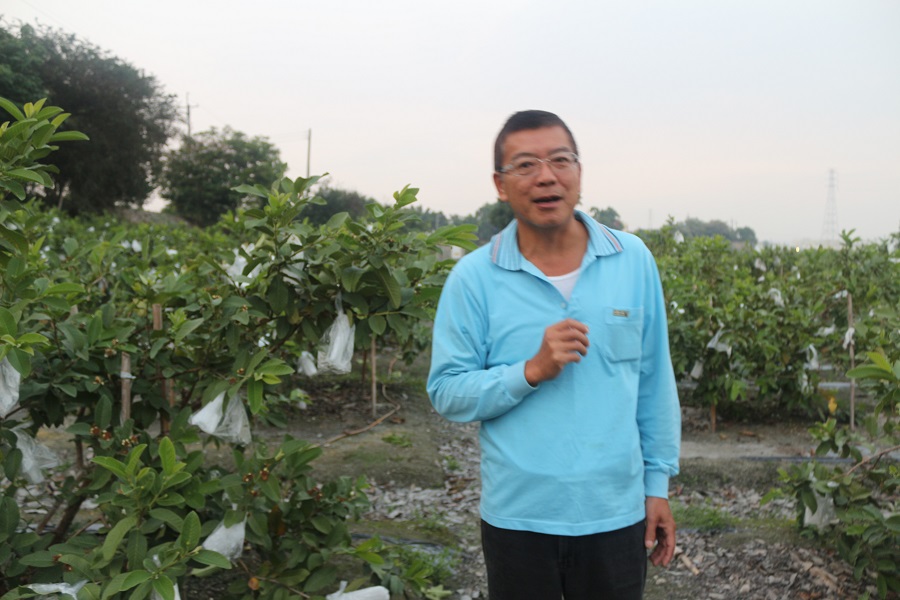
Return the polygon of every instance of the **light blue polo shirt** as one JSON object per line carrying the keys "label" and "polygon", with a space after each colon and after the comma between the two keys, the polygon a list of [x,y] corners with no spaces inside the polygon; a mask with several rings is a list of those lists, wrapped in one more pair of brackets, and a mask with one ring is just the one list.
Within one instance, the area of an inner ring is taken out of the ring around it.
{"label": "light blue polo shirt", "polygon": [[[645,518],[645,496],[668,497],[668,479],[677,473],[680,438],[680,411],[669,351],[664,299],[655,261],[642,241],[631,234],[610,230],[578,210],[576,216],[589,232],[588,246],[572,296],[567,301],[542,272],[520,255],[515,220],[486,245],[462,258],[451,272],[441,296],[434,325],[432,361],[427,387],[434,408],[447,419],[460,422],[480,421],[482,490],[481,517],[495,527],[563,535],[585,535],[627,527]],[[524,364],[538,352],[545,328],[568,317],[588,325],[590,346],[581,362],[567,365],[556,379],[531,387],[524,378]]]}

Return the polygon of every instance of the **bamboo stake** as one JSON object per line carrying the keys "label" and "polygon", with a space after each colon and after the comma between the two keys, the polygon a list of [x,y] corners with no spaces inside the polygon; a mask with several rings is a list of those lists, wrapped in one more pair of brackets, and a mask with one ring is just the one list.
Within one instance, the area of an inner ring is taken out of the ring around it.
{"label": "bamboo stake", "polygon": [[120,422],[123,423],[129,419],[131,414],[131,400],[132,382],[131,363],[130,354],[126,352],[121,352],[121,359],[120,375],[121,379],[121,403]]}
{"label": "bamboo stake", "polygon": [[376,369],[376,340],[373,334],[371,342],[371,358],[370,362],[371,374],[371,387],[372,409],[372,417],[376,419],[377,413],[377,392]]}
{"label": "bamboo stake", "polygon": [[[855,380],[851,378],[850,383],[850,427],[851,431],[855,431]],[[852,294],[848,292],[847,296],[848,302],[848,327],[853,329],[854,325]],[[849,342],[850,365],[852,370],[855,366],[855,344],[852,335]]]}
{"label": "bamboo stake", "polygon": [[[163,326],[162,309],[162,305],[155,302],[152,306],[153,331],[157,331],[162,330]],[[167,379],[162,381],[162,390],[163,397],[167,399],[170,407],[174,405],[174,398],[171,387],[171,382]],[[169,421],[167,415],[161,415],[160,420],[160,432],[162,436],[168,435],[169,429]],[[161,374],[158,368],[157,369],[157,375]]]}

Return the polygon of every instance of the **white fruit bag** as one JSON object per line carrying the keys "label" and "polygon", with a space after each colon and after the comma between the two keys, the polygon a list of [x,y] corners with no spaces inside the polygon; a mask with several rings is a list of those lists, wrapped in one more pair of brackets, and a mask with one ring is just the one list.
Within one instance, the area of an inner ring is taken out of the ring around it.
{"label": "white fruit bag", "polygon": [[18,405],[21,375],[5,357],[0,363],[0,418],[4,417],[11,413]]}
{"label": "white fruit bag", "polygon": [[17,447],[22,453],[21,471],[31,484],[38,484],[44,481],[43,469],[53,468],[59,465],[59,460],[55,453],[46,446],[38,442],[19,426],[12,430],[17,439]]}
{"label": "white fruit bag", "polygon": [[329,372],[343,374],[351,372],[355,327],[351,326],[349,319],[342,307],[340,293],[336,299],[337,313],[335,320],[325,333],[323,337],[324,347],[318,351],[318,371],[324,373]]}
{"label": "white fruit bag", "polygon": [[303,351],[298,361],[297,370],[307,377],[311,377],[317,375],[317,370],[314,358],[311,353],[307,351]]}
{"label": "white fruit bag", "polygon": [[245,533],[246,519],[229,527],[226,527],[224,521],[219,524],[203,543],[202,546],[206,549],[220,553],[231,561],[235,560],[241,556],[245,538]]}
{"label": "white fruit bag", "polygon": [[246,411],[239,397],[233,395],[223,411],[224,393],[222,393],[196,413],[190,417],[189,423],[198,427],[206,433],[228,442],[239,444],[249,444],[252,438]]}
{"label": "white fruit bag", "polygon": [[380,586],[376,586],[345,593],[344,591],[347,585],[347,581],[342,581],[338,591],[326,596],[326,600],[390,600],[390,594],[386,587]]}

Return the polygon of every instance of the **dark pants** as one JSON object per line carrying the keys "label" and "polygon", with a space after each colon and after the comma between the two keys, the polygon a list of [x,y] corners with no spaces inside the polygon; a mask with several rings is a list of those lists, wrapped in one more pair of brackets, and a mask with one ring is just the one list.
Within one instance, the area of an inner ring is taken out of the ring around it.
{"label": "dark pants", "polygon": [[570,537],[496,528],[482,521],[482,542],[488,577],[489,600],[629,600],[642,599],[647,569],[647,554],[644,544],[645,525],[643,521],[620,530],[590,535]]}

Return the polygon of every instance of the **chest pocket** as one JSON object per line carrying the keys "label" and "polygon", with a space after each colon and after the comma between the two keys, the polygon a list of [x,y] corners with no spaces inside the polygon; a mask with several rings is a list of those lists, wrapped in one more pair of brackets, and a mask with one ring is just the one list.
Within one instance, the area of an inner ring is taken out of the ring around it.
{"label": "chest pocket", "polygon": [[603,307],[604,316],[598,342],[605,358],[612,362],[635,360],[640,359],[642,351],[643,307],[633,308]]}

